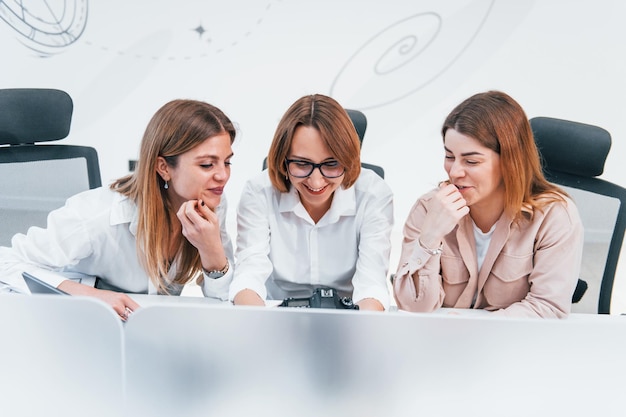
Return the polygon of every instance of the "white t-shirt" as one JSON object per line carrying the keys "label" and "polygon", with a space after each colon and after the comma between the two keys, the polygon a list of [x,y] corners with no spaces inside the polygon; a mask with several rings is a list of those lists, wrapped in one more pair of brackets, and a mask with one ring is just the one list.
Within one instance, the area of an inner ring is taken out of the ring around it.
{"label": "white t-shirt", "polygon": [[480,230],[472,220],[476,249],[478,270],[480,271],[488,249],[491,239],[496,227],[495,222],[492,227],[488,232],[484,233]]}

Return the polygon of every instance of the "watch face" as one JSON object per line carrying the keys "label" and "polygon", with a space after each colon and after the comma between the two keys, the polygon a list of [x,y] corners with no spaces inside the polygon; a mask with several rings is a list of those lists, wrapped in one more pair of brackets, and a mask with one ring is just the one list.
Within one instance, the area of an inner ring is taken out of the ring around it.
{"label": "watch face", "polygon": [[219,271],[213,271],[211,272],[210,272],[206,275],[210,278],[215,279],[223,277],[225,275],[223,272]]}

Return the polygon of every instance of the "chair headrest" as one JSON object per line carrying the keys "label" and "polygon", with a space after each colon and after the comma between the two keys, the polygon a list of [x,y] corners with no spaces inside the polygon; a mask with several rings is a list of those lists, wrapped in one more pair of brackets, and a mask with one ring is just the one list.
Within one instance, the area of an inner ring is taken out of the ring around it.
{"label": "chair headrest", "polygon": [[361,111],[357,110],[350,109],[346,109],[346,113],[347,112],[358,134],[361,145],[361,147],[367,126],[367,119],[365,115]]}
{"label": "chair headrest", "polygon": [[589,177],[597,177],[603,173],[605,161],[611,146],[611,137],[608,131],[600,127],[566,120],[544,117],[536,117],[529,120],[537,146],[541,155],[544,168],[549,171],[558,171],[570,174]]}
{"label": "chair headrest", "polygon": [[65,138],[69,134],[73,108],[73,102],[70,96],[64,91],[53,89],[24,88],[16,89],[0,89],[0,139],[0,145],[12,145],[59,140]]}

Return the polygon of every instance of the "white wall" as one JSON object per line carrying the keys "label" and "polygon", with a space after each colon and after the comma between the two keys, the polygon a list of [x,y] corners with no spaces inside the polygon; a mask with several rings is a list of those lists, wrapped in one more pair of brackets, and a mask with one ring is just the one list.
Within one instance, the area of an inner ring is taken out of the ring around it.
{"label": "white wall", "polygon": [[618,167],[626,151],[626,126],[621,122],[626,109],[626,57],[624,53],[626,3],[619,0],[545,0],[541,1],[469,0],[342,0],[233,0],[218,2],[184,0],[176,1],[58,1],[38,10],[33,4],[22,21],[12,14],[18,6],[0,1],[0,37],[3,54],[0,70],[0,87],[49,87],[67,90],[76,102],[72,131],[66,142],[93,145],[99,152],[104,183],[126,173],[129,159],[135,159],[142,131],[157,107],[174,98],[204,99],[222,108],[240,126],[241,134],[236,144],[232,178],[226,193],[231,204],[230,223],[234,233],[234,208],[244,181],[259,170],[279,118],[290,104],[305,93],[325,93],[338,99],[344,106],[365,111],[369,124],[362,151],[363,161],[382,165],[395,194],[396,220],[392,266],[394,270],[401,227],[415,198],[443,178],[441,140],[438,132],[444,117],[458,102],[472,94],[489,89],[502,89],[518,100],[530,116],[551,116],[599,125],[610,131],[614,140],[603,177],[626,186],[626,172]]}

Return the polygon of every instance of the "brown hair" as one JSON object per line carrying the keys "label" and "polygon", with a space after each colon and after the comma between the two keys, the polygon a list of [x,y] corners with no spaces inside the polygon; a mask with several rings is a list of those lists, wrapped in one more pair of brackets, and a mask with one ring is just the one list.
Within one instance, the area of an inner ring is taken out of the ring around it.
{"label": "brown hair", "polygon": [[[171,264],[168,247],[173,229],[171,224],[172,212],[176,210],[170,205],[163,187],[164,183],[156,169],[157,157],[163,156],[169,165],[176,166],[179,156],[202,143],[208,138],[224,133],[230,136],[232,145],[236,135],[236,130],[232,122],[220,109],[207,103],[193,100],[175,100],[167,103],[156,112],[148,124],[141,143],[139,159],[134,172],[113,182],[110,188],[128,197],[136,203],[138,211],[137,250],[140,261],[158,291],[162,293],[168,293],[167,274]],[[179,284],[184,284],[190,281],[200,272],[202,267],[197,249],[180,234],[177,255],[177,272],[173,282]]]}
{"label": "brown hair", "polygon": [[532,211],[540,209],[549,203],[558,200],[563,201],[563,195],[568,196],[562,189],[547,181],[543,174],[539,155],[528,119],[522,107],[510,96],[500,91],[490,91],[474,95],[461,103],[447,116],[442,128],[443,137],[448,129],[453,129],[462,134],[472,137],[484,146],[499,154],[505,192],[504,210],[516,219],[520,219],[522,207],[527,207]]}
{"label": "brown hair", "polygon": [[360,157],[360,144],[356,130],[350,118],[344,108],[336,101],[330,97],[318,94],[303,96],[292,104],[283,116],[278,125],[268,155],[268,169],[271,182],[280,192],[287,192],[290,187],[285,164],[285,160],[290,150],[296,128],[300,126],[309,126],[318,130],[323,141],[337,161],[346,168],[342,183],[343,188],[349,188],[354,184],[360,173],[361,168]]}

